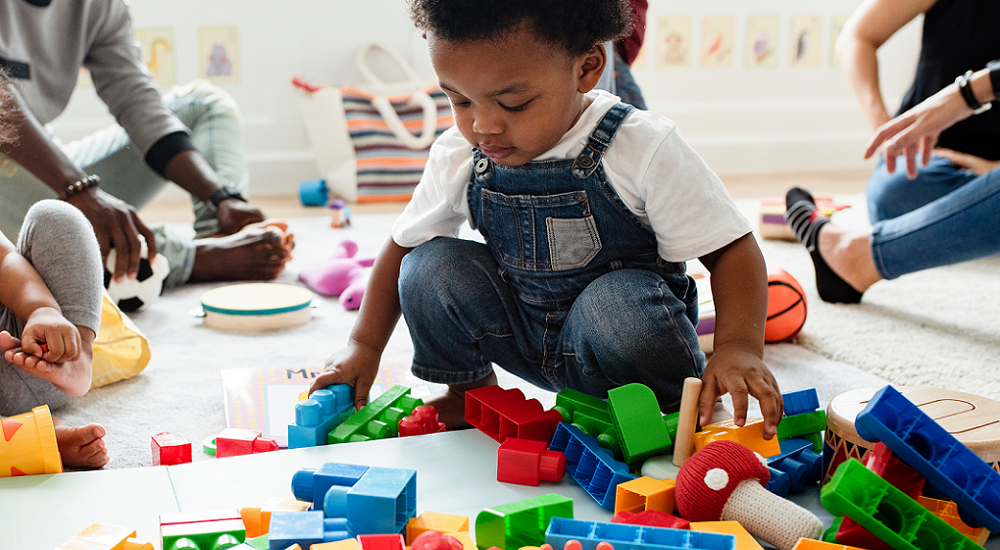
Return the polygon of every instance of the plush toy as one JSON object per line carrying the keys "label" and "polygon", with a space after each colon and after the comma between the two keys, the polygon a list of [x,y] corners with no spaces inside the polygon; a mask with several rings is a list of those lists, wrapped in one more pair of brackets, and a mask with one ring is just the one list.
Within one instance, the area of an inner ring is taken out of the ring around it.
{"label": "plush toy", "polygon": [[356,259],[358,247],[353,240],[344,240],[338,244],[331,258],[322,264],[300,272],[299,279],[312,290],[324,296],[339,296],[340,303],[346,310],[354,310],[359,309],[371,269],[365,269],[374,264],[374,258]]}

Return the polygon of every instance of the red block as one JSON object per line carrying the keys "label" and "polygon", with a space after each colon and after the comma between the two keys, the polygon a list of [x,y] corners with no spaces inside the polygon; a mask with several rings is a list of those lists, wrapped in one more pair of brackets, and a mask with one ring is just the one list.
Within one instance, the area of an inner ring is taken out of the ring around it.
{"label": "red block", "polygon": [[561,452],[547,450],[544,442],[527,439],[508,437],[501,444],[498,451],[497,481],[502,482],[534,486],[538,486],[541,480],[556,482],[561,481],[565,474],[566,464],[565,455]]}
{"label": "red block", "polygon": [[407,416],[400,420],[398,425],[400,437],[429,434],[430,433],[444,432],[446,428],[445,424],[438,421],[438,413],[434,407],[429,405],[422,405],[415,408],[410,416]]}
{"label": "red block", "polygon": [[501,443],[509,437],[542,441],[547,443],[551,440],[558,423],[563,421],[562,416],[557,411],[551,410],[546,411],[537,399],[526,400],[523,393],[518,389],[503,389],[496,385],[492,385],[467,391],[465,395],[465,419],[474,427]]}
{"label": "red block", "polygon": [[262,437],[262,432],[236,428],[227,428],[216,437],[216,457],[219,458],[279,450],[278,443],[274,439]]}
{"label": "red block", "polygon": [[405,539],[401,534],[368,534],[366,535],[358,535],[357,538],[363,550],[406,550]]}
{"label": "red block", "polygon": [[153,465],[172,465],[192,462],[192,444],[182,435],[163,432],[153,436],[151,444],[152,456],[152,461]]}
{"label": "red block", "polygon": [[610,522],[617,523],[679,529],[690,529],[690,522],[682,518],[656,510],[646,510],[637,514],[626,511],[621,511],[614,516]]}
{"label": "red block", "polygon": [[926,480],[920,473],[902,461],[883,442],[877,442],[870,452],[865,455],[864,462],[866,467],[915,500],[920,496]]}

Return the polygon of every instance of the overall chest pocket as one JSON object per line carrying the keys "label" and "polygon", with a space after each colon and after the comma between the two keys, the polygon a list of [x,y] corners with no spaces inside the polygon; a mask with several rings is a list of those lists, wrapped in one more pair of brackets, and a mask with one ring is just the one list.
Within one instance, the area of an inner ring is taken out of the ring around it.
{"label": "overall chest pocket", "polygon": [[500,254],[502,260],[509,268],[532,272],[563,271],[585,267],[601,250],[601,239],[590,206],[586,191],[578,191],[544,196],[522,195],[508,195],[484,189],[482,197],[483,218],[488,240]]}

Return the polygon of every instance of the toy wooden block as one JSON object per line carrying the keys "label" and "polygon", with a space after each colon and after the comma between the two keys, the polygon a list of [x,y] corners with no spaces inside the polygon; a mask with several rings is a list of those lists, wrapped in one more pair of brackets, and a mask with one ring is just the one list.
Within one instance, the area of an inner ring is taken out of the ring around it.
{"label": "toy wooden block", "polygon": [[278,443],[273,439],[263,437],[261,431],[250,430],[239,428],[225,428],[215,439],[216,450],[215,454],[217,458],[246,455],[264,452],[275,451],[279,449]]}
{"label": "toy wooden block", "polygon": [[777,437],[767,440],[763,439],[763,418],[753,418],[747,420],[743,427],[737,427],[733,420],[722,421],[704,426],[702,431],[696,433],[694,439],[695,451],[699,450],[712,441],[721,440],[728,440],[736,442],[765,457],[769,457],[779,455],[781,451],[779,441]]}
{"label": "toy wooden block", "polygon": [[897,550],[916,550],[920,548],[914,541],[937,541],[940,548],[972,550],[979,547],[967,537],[917,503],[856,460],[850,459],[840,465],[834,475],[821,491],[821,503],[831,514],[847,516]]}
{"label": "toy wooden block", "polygon": [[608,402],[572,389],[564,389],[556,394],[556,403],[552,410],[559,412],[564,422],[577,426],[583,433],[597,438],[602,446],[612,451],[619,458],[621,453],[615,427],[608,409]]}
{"label": "toy wooden block", "polygon": [[34,408],[31,412],[0,419],[0,426],[3,438],[0,442],[0,477],[58,473],[63,472],[51,414],[47,405],[42,405]]}
{"label": "toy wooden block", "polygon": [[564,420],[556,410],[546,411],[537,399],[526,400],[524,394],[518,389],[503,389],[496,385],[492,385],[467,391],[465,395],[465,419],[473,426],[492,438],[501,443],[508,437],[514,437],[547,442],[551,440],[557,424]]}
{"label": "toy wooden block", "polygon": [[438,421],[438,412],[433,406],[427,405],[422,405],[415,408],[412,414],[401,419],[398,426],[398,432],[400,437],[437,433],[446,431],[446,427],[444,423]]}
{"label": "toy wooden block", "polygon": [[859,436],[869,441],[882,441],[905,462],[924,476],[927,480],[957,503],[963,513],[992,532],[1000,531],[1000,474],[893,387],[887,386],[875,393],[869,404],[858,416],[856,422]]}
{"label": "toy wooden block", "polygon": [[496,547],[501,550],[516,550],[526,546],[538,546],[545,542],[545,529],[553,517],[573,517],[573,503],[570,498],[554,494],[548,494],[483,510],[477,516],[475,522],[475,541],[480,548]]}
{"label": "toy wooden block", "polygon": [[[784,198],[763,199],[761,203],[758,228],[762,238],[767,239],[797,241],[784,219],[786,208]],[[824,215],[829,216],[838,211],[849,208],[848,204],[834,202],[831,198],[818,196],[814,198],[817,207]]]}
{"label": "toy wooden block", "polygon": [[923,496],[918,496],[916,500],[922,506],[966,536],[975,543],[981,546],[985,545],[991,533],[983,527],[975,528],[971,527],[962,520],[958,513],[957,505],[955,502],[935,499]]}
{"label": "toy wooden block", "polygon": [[564,548],[569,541],[574,540],[579,542],[582,550],[597,550],[599,543],[608,543],[616,550],[735,550],[735,535],[662,528],[627,524],[584,521],[558,517],[551,520],[545,534],[545,542],[555,548]]}
{"label": "toy wooden block", "polygon": [[212,550],[228,548],[245,542],[245,527],[239,512],[234,509],[203,512],[188,512],[165,514],[160,515],[160,529],[162,550]]}
{"label": "toy wooden block", "polygon": [[159,465],[172,465],[192,462],[192,445],[186,438],[179,434],[174,434],[166,432],[162,432],[153,436],[151,444],[152,456],[152,463],[154,466]]}
{"label": "toy wooden block", "polygon": [[646,510],[636,514],[631,512],[625,511],[617,512],[611,520],[612,523],[622,523],[634,525],[644,525],[654,527],[660,527],[678,529],[690,529],[690,521],[674,515],[654,510]]}
{"label": "toy wooden block", "polygon": [[295,423],[288,425],[288,449],[326,445],[330,432],[354,414],[353,389],[348,385],[338,384],[313,392],[308,399],[301,400],[295,404]]}
{"label": "toy wooden block", "polygon": [[692,531],[717,533],[724,534],[732,534],[735,538],[735,550],[764,550],[754,537],[737,521],[707,521],[703,522],[691,522],[690,527]]}
{"label": "toy wooden block", "polygon": [[347,419],[329,434],[328,439],[329,444],[348,442],[364,441],[394,437],[398,434],[399,421],[411,414],[416,407],[423,405],[423,400],[409,396],[411,389],[400,385],[394,385],[384,393]]}
{"label": "toy wooden block", "polygon": [[673,514],[676,508],[675,491],[675,480],[671,479],[660,480],[649,477],[641,477],[636,479],[623,482],[618,485],[616,491],[615,514],[625,511],[637,514],[644,511],[656,511],[668,514]]}
{"label": "toy wooden block", "polygon": [[654,456],[671,452],[673,443],[664,423],[656,397],[652,390],[643,384],[634,383],[621,386],[608,391],[608,408],[615,426],[624,461],[633,470],[637,470],[646,459]]}
{"label": "toy wooden block", "polygon": [[109,524],[94,523],[62,544],[57,550],[155,550],[152,543],[136,539],[136,530]]}
{"label": "toy wooden block", "polygon": [[447,534],[462,532],[469,533],[469,517],[452,514],[430,511],[425,511],[419,515],[411,519],[407,522],[406,531],[406,540],[408,545],[411,544],[416,537],[425,532],[432,531]]}
{"label": "toy wooden block", "polygon": [[546,442],[509,437],[498,448],[497,481],[533,486],[538,486],[543,481],[557,482],[563,479],[566,469],[566,458],[563,453],[546,449]]}
{"label": "toy wooden block", "polygon": [[549,449],[562,452],[566,457],[566,469],[573,479],[604,508],[610,510],[614,509],[617,486],[622,483],[636,478],[624,463],[615,460],[609,450],[602,448],[596,438],[587,435],[574,426],[561,422],[557,427]]}

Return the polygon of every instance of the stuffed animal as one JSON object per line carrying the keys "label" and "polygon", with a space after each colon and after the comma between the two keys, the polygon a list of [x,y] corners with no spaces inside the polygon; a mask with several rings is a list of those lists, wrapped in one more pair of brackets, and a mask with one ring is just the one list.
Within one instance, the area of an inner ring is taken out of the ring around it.
{"label": "stuffed animal", "polygon": [[324,296],[339,296],[340,303],[346,310],[357,310],[360,306],[370,272],[367,268],[372,266],[375,258],[367,258],[361,259],[355,258],[358,248],[357,244],[351,240],[344,240],[338,244],[331,258],[324,263],[301,272],[298,278],[312,290]]}

